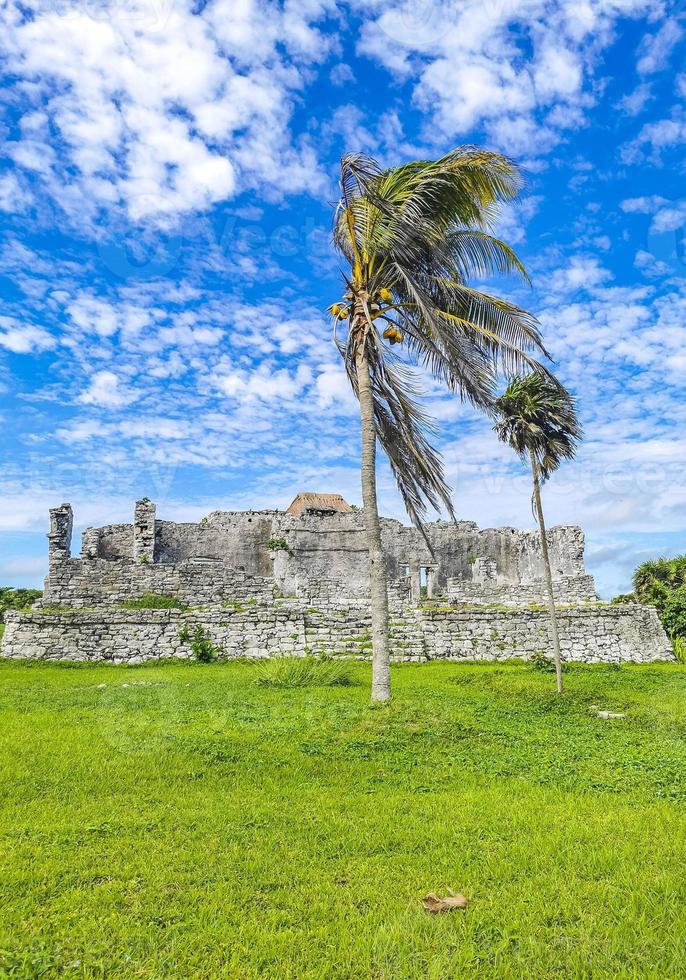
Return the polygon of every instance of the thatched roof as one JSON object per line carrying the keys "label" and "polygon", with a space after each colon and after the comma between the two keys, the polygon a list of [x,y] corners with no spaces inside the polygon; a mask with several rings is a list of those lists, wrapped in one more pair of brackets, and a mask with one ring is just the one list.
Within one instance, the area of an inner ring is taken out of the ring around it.
{"label": "thatched roof", "polygon": [[331,513],[352,513],[352,508],[340,494],[303,492],[298,494],[288,508],[287,513],[296,516],[301,516],[308,511]]}

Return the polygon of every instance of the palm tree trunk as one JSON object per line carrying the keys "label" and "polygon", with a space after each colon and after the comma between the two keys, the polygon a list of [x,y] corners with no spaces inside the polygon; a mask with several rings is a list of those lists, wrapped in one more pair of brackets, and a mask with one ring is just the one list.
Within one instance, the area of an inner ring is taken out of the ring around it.
{"label": "palm tree trunk", "polygon": [[382,547],[381,532],[377,502],[376,475],[376,440],[370,372],[363,341],[359,346],[356,357],[356,364],[362,428],[362,445],[361,476],[363,507],[369,559],[372,635],[372,701],[387,702],[391,698],[389,643],[389,622],[386,562]]}
{"label": "palm tree trunk", "polygon": [[553,646],[556,675],[557,689],[558,693],[562,693],[563,689],[561,654],[552,576],[542,504],[538,468],[534,453],[530,449],[530,454],[534,491],[535,508],[540,532],[542,553],[548,597],[548,604],[550,619],[550,628]]}

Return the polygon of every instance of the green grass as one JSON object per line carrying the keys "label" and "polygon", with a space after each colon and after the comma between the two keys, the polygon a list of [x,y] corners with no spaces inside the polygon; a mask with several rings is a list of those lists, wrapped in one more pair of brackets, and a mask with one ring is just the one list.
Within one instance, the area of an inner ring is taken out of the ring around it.
{"label": "green grass", "polygon": [[[355,686],[279,689],[257,685],[260,667],[249,663],[120,667],[0,664],[0,977],[205,978],[375,978],[683,978],[686,955],[686,670],[680,666],[572,668],[566,675],[568,694],[557,700],[551,675],[522,664],[431,664],[394,667],[395,700],[389,709],[369,708],[367,664],[350,664]],[[451,889],[471,898],[467,911],[430,917],[419,904],[426,892]],[[621,721],[598,720],[597,707],[626,713]]]}
{"label": "green grass", "polygon": [[328,686],[351,686],[354,682],[353,674],[349,664],[343,661],[324,660],[309,656],[299,658],[293,657],[276,658],[262,663],[257,682],[260,686],[288,689],[289,688]]}
{"label": "green grass", "polygon": [[168,609],[172,608],[185,610],[189,608],[177,598],[169,595],[152,593],[145,593],[141,597],[134,599],[125,601],[120,604],[122,608],[133,610],[138,609]]}

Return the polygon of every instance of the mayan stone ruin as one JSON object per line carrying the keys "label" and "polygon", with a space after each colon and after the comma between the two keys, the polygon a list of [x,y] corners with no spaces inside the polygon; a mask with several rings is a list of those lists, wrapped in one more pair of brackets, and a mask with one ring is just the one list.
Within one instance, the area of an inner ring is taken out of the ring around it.
{"label": "mayan stone ruin", "polygon": [[[200,624],[222,657],[327,654],[360,657],[370,656],[367,559],[363,515],[336,494],[299,493],[287,511],[213,512],[197,524],[157,520],[155,504],[146,499],[136,502],[133,522],[84,530],[80,557],[71,557],[73,517],[69,503],[50,510],[49,568],[44,595],[31,612],[8,613],[3,653],[6,657],[139,663],[144,661],[192,655],[184,636]],[[382,519],[383,538],[389,576],[393,653],[396,660],[457,659],[502,659],[550,652],[539,533],[506,528],[480,530],[474,522],[433,522],[424,527],[431,549],[420,531],[391,519]],[[548,531],[563,655],[568,660],[598,662],[670,660],[674,654],[652,606],[600,604],[592,577],[584,571],[584,533],[576,526],[557,526]],[[148,594],[175,598],[183,608],[124,608],[124,604]]]}

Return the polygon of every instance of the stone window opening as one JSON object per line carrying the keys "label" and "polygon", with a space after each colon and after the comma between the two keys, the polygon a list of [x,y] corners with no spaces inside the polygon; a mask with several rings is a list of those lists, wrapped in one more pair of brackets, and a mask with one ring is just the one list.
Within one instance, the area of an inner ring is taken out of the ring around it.
{"label": "stone window opening", "polygon": [[430,599],[434,596],[435,580],[435,569],[431,566],[419,566],[419,585],[420,597],[423,599]]}

